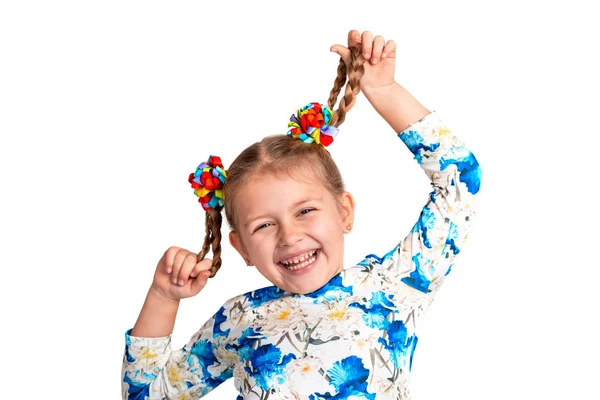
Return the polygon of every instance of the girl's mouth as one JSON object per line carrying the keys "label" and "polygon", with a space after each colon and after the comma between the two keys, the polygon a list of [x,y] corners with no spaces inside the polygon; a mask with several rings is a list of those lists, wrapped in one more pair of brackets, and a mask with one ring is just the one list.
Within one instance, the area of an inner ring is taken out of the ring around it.
{"label": "girl's mouth", "polygon": [[290,260],[285,262],[279,262],[279,264],[285,268],[290,271],[297,271],[308,267],[312,265],[316,260],[318,256],[318,249],[316,249],[299,259]]}

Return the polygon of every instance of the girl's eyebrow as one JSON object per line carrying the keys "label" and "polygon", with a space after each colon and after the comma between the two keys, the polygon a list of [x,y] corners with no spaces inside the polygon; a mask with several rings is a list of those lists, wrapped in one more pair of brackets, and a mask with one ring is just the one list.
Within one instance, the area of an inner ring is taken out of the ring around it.
{"label": "girl's eyebrow", "polygon": [[[311,198],[301,200],[297,202],[290,206],[290,210],[298,207],[302,205],[303,204],[313,201],[317,201],[317,202],[321,201],[324,197],[309,197]],[[254,221],[258,219],[266,217],[269,214],[263,214],[258,216],[250,218],[244,225],[244,227],[246,227]]]}

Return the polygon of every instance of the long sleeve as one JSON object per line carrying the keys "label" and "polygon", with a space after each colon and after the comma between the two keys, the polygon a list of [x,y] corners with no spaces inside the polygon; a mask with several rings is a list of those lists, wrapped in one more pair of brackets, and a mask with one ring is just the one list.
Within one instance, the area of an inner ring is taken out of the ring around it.
{"label": "long sleeve", "polygon": [[135,337],[130,335],[131,329],[125,333],[126,343],[122,369],[122,398],[131,400],[158,399],[199,399],[226,380],[232,376],[231,362],[227,361],[228,357],[224,356],[224,341],[226,337],[220,330],[220,321],[223,317],[222,310],[212,316],[181,350],[171,351],[171,337],[149,338]]}
{"label": "long sleeve", "polygon": [[393,279],[398,279],[404,284],[431,298],[449,273],[457,255],[461,252],[475,214],[473,201],[480,189],[481,170],[477,161],[471,151],[467,149],[459,139],[454,136],[434,110],[397,135],[408,148],[431,182],[433,188],[415,224],[406,237],[391,251],[378,261],[388,260],[387,265]]}

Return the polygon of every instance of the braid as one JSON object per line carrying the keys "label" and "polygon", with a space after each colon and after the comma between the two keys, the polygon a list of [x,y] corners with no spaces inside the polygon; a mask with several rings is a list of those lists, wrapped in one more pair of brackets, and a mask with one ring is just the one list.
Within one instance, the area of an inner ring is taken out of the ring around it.
{"label": "braid", "polygon": [[212,262],[213,264],[210,270],[211,273],[210,278],[214,277],[221,266],[222,262],[221,257],[221,234],[222,216],[220,210],[208,209],[206,212],[206,228],[204,241],[201,252],[198,255],[198,261],[203,260],[211,248],[212,247],[213,258]]}
{"label": "braid", "polygon": [[333,110],[337,101],[337,98],[340,92],[346,81],[346,74],[347,72],[346,65],[343,59],[340,56],[339,64],[337,70],[337,76],[334,82],[333,90],[332,88],[328,101],[328,105],[331,110]]}
{"label": "braid", "polygon": [[348,77],[344,94],[339,104],[338,109],[333,111],[331,125],[338,127],[344,122],[346,113],[346,108],[353,102],[360,91],[360,80],[364,73],[364,65],[365,60],[360,51],[360,47],[356,46],[350,48],[350,61],[348,71],[344,61],[340,59],[337,72],[338,74],[334,82],[334,86],[330,94],[328,101],[328,106],[333,110],[339,94],[343,85]]}
{"label": "braid", "polygon": [[221,235],[222,215],[220,211],[215,212],[214,222],[213,226],[212,239],[213,265],[211,271],[211,277],[215,277],[214,276],[220,268],[222,263],[221,256],[221,241],[222,237]]}

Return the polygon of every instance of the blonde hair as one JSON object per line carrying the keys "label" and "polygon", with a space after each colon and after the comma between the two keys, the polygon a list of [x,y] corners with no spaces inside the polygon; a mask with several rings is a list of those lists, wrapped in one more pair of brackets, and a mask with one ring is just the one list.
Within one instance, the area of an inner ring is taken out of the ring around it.
{"label": "blonde hair", "polygon": [[[305,143],[286,134],[268,136],[244,149],[233,162],[227,171],[227,178],[223,188],[225,200],[224,209],[229,228],[236,231],[236,221],[233,207],[237,192],[255,173],[289,174],[302,173],[309,167],[311,177],[315,176],[336,199],[345,191],[343,180],[340,172],[328,151],[321,145]],[[332,118],[330,125],[338,127],[344,122],[348,106],[353,103],[360,90],[360,80],[364,72],[364,60],[358,46],[350,49],[349,69],[341,58],[337,70],[337,75],[328,100],[328,106],[332,111]],[[214,277],[221,265],[221,233],[222,217],[220,209],[208,209],[206,213],[206,233],[202,249],[197,259],[202,261],[212,246],[213,260],[210,277]],[[335,103],[345,83],[344,95],[340,101],[338,109],[334,110]]]}

